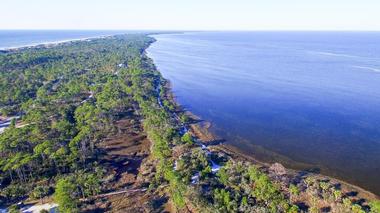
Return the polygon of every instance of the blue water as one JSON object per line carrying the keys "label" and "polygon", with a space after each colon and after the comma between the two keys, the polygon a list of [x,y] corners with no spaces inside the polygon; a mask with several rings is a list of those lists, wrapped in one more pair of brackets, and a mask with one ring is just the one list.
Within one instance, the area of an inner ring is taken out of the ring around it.
{"label": "blue water", "polygon": [[133,33],[138,31],[125,31],[118,30],[120,31],[102,30],[104,31],[98,30],[0,30],[0,50],[5,49],[17,47],[30,46],[39,44],[44,43],[57,42],[70,40],[77,39],[81,39],[95,37],[112,35],[126,33]]}
{"label": "blue water", "polygon": [[380,195],[380,32],[201,32],[199,33],[171,34],[154,35],[157,40],[147,51],[165,78],[170,80],[179,103],[202,118],[214,124],[213,131],[226,139],[226,143],[233,145],[254,156],[267,161],[279,161],[291,167],[311,168],[322,173],[331,175],[361,186]]}

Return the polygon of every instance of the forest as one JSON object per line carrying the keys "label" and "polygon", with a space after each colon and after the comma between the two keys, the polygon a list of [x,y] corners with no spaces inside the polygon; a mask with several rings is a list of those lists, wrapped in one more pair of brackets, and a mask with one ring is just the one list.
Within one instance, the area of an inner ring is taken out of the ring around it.
{"label": "forest", "polygon": [[[333,212],[380,212],[380,202],[376,200],[361,202],[352,199],[337,187],[329,182],[310,177],[301,180],[284,182],[277,177],[269,175],[267,168],[248,162],[241,161],[201,147],[198,139],[187,130],[189,119],[184,113],[177,110],[178,106],[168,97],[167,81],[163,78],[145,52],[154,39],[145,34],[131,34],[63,43],[50,47],[41,46],[4,51],[0,53],[0,110],[2,120],[12,119],[11,123],[0,135],[0,206],[8,206],[10,212],[19,212],[17,203],[28,200],[39,200],[49,196],[57,203],[60,212],[81,212],[84,206],[83,201],[104,193],[103,187],[109,169],[101,164],[98,146],[106,138],[117,133],[115,123],[131,113],[140,118],[141,127],[151,142],[149,159],[154,166],[152,177],[149,181],[147,193],[159,190],[170,198],[168,202],[173,204],[172,211],[185,212],[320,212],[326,207]],[[219,169],[214,169],[215,164],[221,165]]]}

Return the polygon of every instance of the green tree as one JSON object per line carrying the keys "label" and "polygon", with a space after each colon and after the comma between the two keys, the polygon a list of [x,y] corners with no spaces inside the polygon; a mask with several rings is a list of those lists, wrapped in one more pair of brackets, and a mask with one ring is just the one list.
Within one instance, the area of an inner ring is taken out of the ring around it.
{"label": "green tree", "polygon": [[16,120],[14,117],[11,121],[10,126],[10,128],[15,128],[16,126]]}
{"label": "green tree", "polygon": [[341,200],[342,194],[343,193],[339,190],[333,190],[333,193],[335,201],[337,201]]}
{"label": "green tree", "polygon": [[184,134],[181,138],[181,142],[183,143],[192,145],[193,143],[193,139],[190,133],[189,134],[188,132]]}
{"label": "green tree", "polygon": [[54,197],[55,203],[56,201],[59,206],[58,207],[60,212],[65,213],[69,213],[78,212],[78,201],[76,198],[76,185],[68,178],[63,178],[57,181]]}
{"label": "green tree", "polygon": [[217,173],[217,175],[219,179],[220,182],[225,185],[228,185],[229,180],[229,176],[227,172],[227,169],[224,167],[222,167]]}
{"label": "green tree", "polygon": [[235,212],[237,209],[237,203],[232,200],[231,197],[230,192],[229,192],[224,189],[215,189],[214,192],[214,203],[218,209],[222,212]]}
{"label": "green tree", "polygon": [[253,193],[253,194],[259,201],[263,201],[265,202],[276,197],[280,194],[278,190],[272,183],[268,177],[262,173],[255,183],[255,187]]}
{"label": "green tree", "polygon": [[292,205],[287,211],[287,213],[298,213],[300,211],[298,206],[294,205]]}
{"label": "green tree", "polygon": [[295,185],[294,184],[290,184],[289,189],[291,200],[294,201],[294,199],[298,196],[300,192],[299,188]]}
{"label": "green tree", "polygon": [[380,213],[380,201],[378,200],[374,200],[373,202],[372,200],[369,204],[370,208],[371,208],[371,212],[374,213]]}
{"label": "green tree", "polygon": [[356,204],[354,204],[354,206],[353,204],[351,208],[352,212],[353,213],[365,213],[365,212],[360,205]]}

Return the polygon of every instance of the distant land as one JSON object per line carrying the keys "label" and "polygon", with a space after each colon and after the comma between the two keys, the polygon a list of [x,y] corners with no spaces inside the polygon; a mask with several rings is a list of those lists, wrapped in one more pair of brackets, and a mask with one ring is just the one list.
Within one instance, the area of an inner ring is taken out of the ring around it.
{"label": "distant land", "polygon": [[[58,208],[60,212],[140,212],[299,212],[303,211],[314,212],[326,211],[337,212],[380,212],[380,203],[376,195],[358,187],[333,178],[308,171],[287,169],[275,157],[273,162],[264,161],[251,154],[242,153],[240,147],[224,141],[229,138],[213,129],[214,119],[210,120],[194,107],[187,109],[184,98],[175,91],[181,91],[177,81],[165,78],[167,74],[177,68],[179,57],[194,57],[198,60],[212,61],[214,57],[205,58],[199,53],[191,56],[172,52],[185,47],[188,41],[173,40],[180,46],[167,46],[169,50],[155,49],[166,35],[153,36],[149,33],[140,33],[111,35],[82,34],[74,38],[52,38],[39,43],[51,43],[33,47],[2,50],[0,54],[0,104],[1,112],[0,157],[0,211],[16,212]],[[202,88],[202,79],[198,75],[198,81],[184,82],[183,88]],[[36,45],[34,40],[27,44],[5,45],[0,35],[0,46],[8,47]],[[171,61],[155,56],[171,54],[173,68],[167,65]],[[208,45],[208,39],[201,38],[194,45]],[[219,42],[209,49],[226,49]],[[188,73],[184,78],[193,79],[192,73]],[[200,50],[192,46],[187,52]],[[220,118],[226,119],[227,114],[218,114]],[[74,39],[74,41],[60,43],[59,41]],[[223,94],[228,96],[228,90],[221,90]],[[168,36],[166,42],[173,42]],[[218,67],[215,72],[224,70]],[[233,128],[247,128],[243,126]]]}

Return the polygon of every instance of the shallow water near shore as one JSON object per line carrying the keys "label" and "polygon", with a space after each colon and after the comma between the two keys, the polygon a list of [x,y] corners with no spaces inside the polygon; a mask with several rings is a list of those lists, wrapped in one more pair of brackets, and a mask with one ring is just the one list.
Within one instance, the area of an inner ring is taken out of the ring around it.
{"label": "shallow water near shore", "polygon": [[[148,50],[148,55],[152,58],[164,77],[170,80],[179,103],[203,119],[210,121],[214,124],[213,132],[226,139],[226,143],[236,146],[246,153],[262,159],[281,160],[280,155],[322,172],[358,185],[380,195],[380,37],[380,33],[372,32],[201,32],[199,33],[169,34],[153,35],[157,40]],[[286,163],[289,167],[297,167],[293,163]],[[269,153],[276,153],[268,158]]]}

